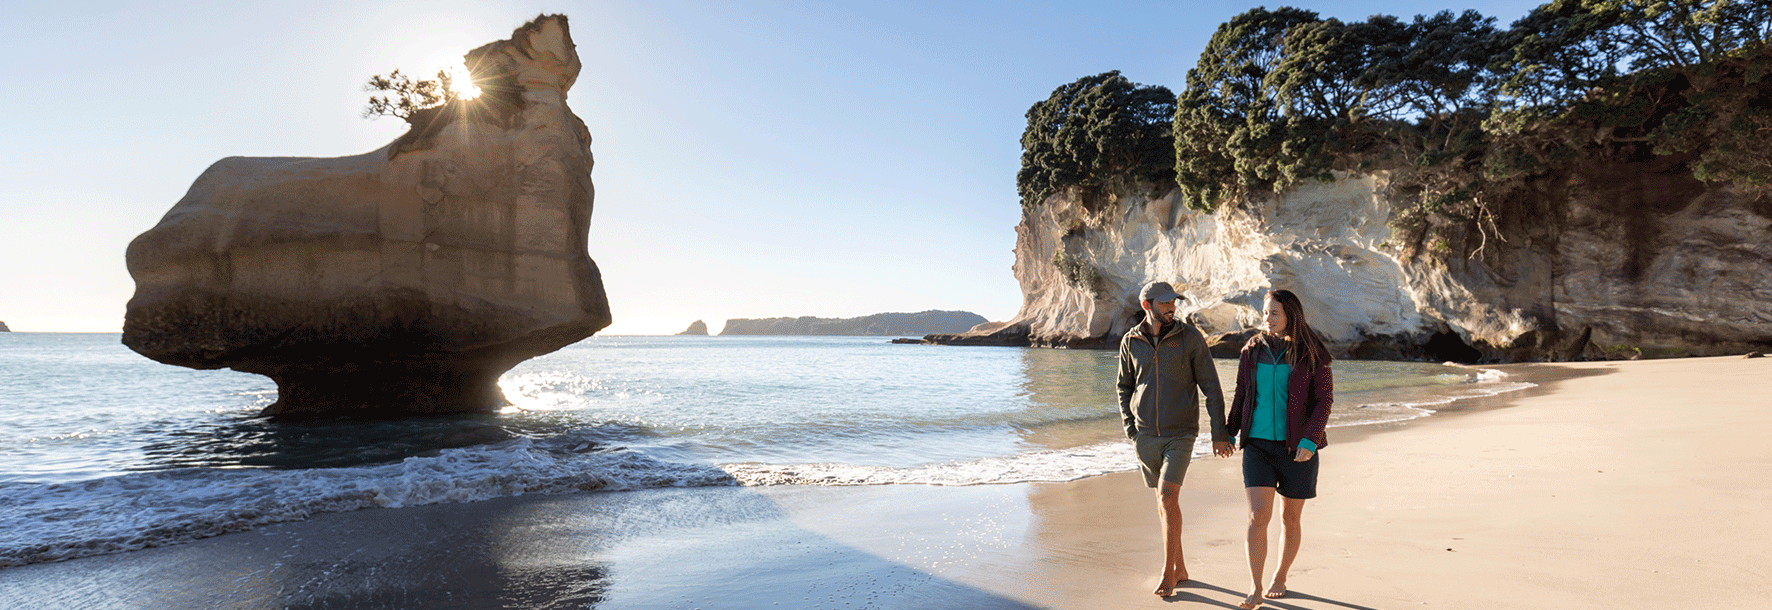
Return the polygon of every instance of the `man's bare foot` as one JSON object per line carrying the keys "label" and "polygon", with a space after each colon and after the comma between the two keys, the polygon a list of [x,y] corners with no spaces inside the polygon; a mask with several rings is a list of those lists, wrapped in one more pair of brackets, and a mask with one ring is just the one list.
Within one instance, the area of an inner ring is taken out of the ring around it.
{"label": "man's bare foot", "polygon": [[1261,606],[1266,602],[1262,592],[1258,591],[1248,596],[1244,601],[1238,604],[1238,608],[1246,610],[1252,610]]}
{"label": "man's bare foot", "polygon": [[1277,582],[1270,587],[1265,594],[1265,597],[1269,599],[1281,599],[1287,594],[1287,588],[1283,582]]}
{"label": "man's bare foot", "polygon": [[1182,583],[1189,579],[1184,568],[1179,574],[1166,574],[1159,580],[1159,586],[1152,592],[1159,597],[1168,597],[1174,594],[1174,589]]}

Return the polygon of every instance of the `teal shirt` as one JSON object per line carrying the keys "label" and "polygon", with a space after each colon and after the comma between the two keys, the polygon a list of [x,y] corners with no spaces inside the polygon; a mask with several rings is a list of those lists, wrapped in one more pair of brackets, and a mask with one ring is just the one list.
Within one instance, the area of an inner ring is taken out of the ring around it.
{"label": "teal shirt", "polygon": [[[1284,442],[1287,438],[1286,400],[1288,395],[1287,384],[1291,368],[1289,364],[1275,364],[1257,363],[1255,373],[1255,391],[1256,403],[1248,433],[1251,437]],[[1317,449],[1315,442],[1307,438],[1300,440],[1299,446],[1316,453]]]}

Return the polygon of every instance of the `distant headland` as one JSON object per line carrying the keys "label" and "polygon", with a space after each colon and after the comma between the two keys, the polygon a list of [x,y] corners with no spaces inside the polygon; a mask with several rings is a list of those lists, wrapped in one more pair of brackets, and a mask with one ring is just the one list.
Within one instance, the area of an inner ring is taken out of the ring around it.
{"label": "distant headland", "polygon": [[[719,334],[723,336],[759,335],[879,336],[917,336],[940,333],[960,333],[989,321],[982,316],[971,312],[957,311],[929,310],[915,313],[882,313],[852,318],[785,317],[754,319],[728,319]],[[694,325],[682,334],[693,334]]]}
{"label": "distant headland", "polygon": [[7,325],[2,321],[0,321],[0,332],[11,332]]}

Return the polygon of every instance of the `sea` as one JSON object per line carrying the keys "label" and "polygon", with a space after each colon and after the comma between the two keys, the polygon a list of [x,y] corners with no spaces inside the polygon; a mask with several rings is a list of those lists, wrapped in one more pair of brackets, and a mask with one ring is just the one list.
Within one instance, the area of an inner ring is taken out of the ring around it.
{"label": "sea", "polygon": [[[507,496],[745,485],[982,485],[1073,480],[1136,468],[1116,410],[1113,351],[892,344],[884,337],[596,336],[517,365],[499,381],[512,406],[498,413],[394,420],[271,421],[256,415],[276,398],[276,384],[261,376],[227,370],[200,371],[156,363],[121,346],[119,334],[0,333],[0,568],[168,545],[333,512],[487,500]],[[1492,369],[1417,362],[1336,361],[1332,428],[1424,418],[1460,399],[1499,394],[1531,386]],[[1228,401],[1236,361],[1218,360]],[[1195,456],[1209,454],[1208,438],[1201,436]]]}

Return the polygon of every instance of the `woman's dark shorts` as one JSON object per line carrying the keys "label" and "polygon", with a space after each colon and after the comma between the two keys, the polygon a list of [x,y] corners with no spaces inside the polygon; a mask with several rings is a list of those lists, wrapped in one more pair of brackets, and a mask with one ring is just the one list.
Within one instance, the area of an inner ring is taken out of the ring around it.
{"label": "woman's dark shorts", "polygon": [[1243,442],[1243,475],[1245,487],[1277,487],[1279,495],[1295,499],[1315,498],[1320,459],[1320,454],[1314,451],[1311,458],[1303,462],[1294,461],[1284,442],[1255,438],[1245,438]]}

